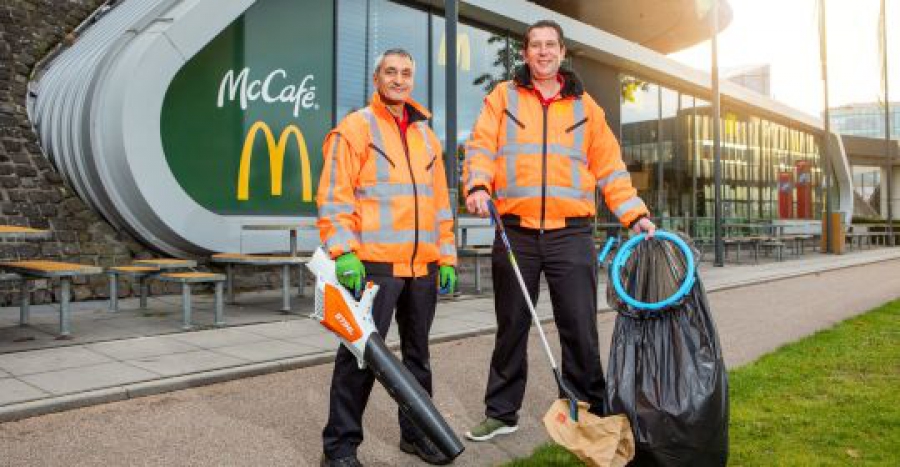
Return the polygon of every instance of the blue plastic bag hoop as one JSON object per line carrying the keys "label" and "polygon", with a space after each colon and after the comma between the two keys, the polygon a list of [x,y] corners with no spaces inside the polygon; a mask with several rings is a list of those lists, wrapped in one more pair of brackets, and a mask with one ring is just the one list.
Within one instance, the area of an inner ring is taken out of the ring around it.
{"label": "blue plastic bag hoop", "polygon": [[635,246],[647,236],[643,233],[631,238],[622,245],[613,259],[611,271],[612,281],[616,293],[625,303],[634,308],[645,310],[658,310],[669,306],[680,300],[690,292],[696,279],[696,268],[692,250],[682,238],[670,232],[657,230],[654,237],[670,241],[680,249],[687,259],[687,273],[684,281],[679,289],[671,296],[664,300],[657,302],[641,302],[628,295],[621,283],[621,277],[620,270],[630,256]]}

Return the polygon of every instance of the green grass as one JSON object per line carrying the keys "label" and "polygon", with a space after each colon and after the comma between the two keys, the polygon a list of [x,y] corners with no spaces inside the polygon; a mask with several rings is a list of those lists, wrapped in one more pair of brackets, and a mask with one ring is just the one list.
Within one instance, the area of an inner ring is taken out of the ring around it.
{"label": "green grass", "polygon": [[[782,348],[730,373],[731,419],[729,466],[900,466],[900,301],[894,301],[829,329]],[[577,459],[559,446],[548,444],[538,448],[530,458],[513,461],[509,467],[582,465]]]}

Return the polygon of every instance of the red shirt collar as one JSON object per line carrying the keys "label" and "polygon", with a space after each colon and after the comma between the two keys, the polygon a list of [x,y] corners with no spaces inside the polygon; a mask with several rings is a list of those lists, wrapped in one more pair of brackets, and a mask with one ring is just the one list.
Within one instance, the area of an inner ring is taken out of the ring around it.
{"label": "red shirt collar", "polygon": [[540,101],[542,105],[546,106],[555,101],[561,99],[561,94],[564,84],[564,79],[562,75],[558,73],[556,77],[557,82],[560,84],[560,87],[556,94],[546,99],[544,96],[536,86],[532,86],[534,91]]}
{"label": "red shirt collar", "polygon": [[402,115],[400,118],[393,116],[400,130],[401,134],[405,137],[406,131],[409,125],[409,114],[407,109],[404,104]]}

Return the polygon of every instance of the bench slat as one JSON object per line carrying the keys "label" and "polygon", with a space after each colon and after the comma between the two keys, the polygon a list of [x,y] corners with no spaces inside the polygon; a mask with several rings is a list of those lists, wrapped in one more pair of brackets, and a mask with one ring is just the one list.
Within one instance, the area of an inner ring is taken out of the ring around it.
{"label": "bench slat", "polygon": [[220,253],[212,256],[211,261],[218,263],[249,264],[250,265],[273,265],[296,264],[302,264],[307,262],[312,258],[308,256],[280,256],[258,255],[231,253]]}
{"label": "bench slat", "polygon": [[52,277],[82,275],[90,275],[103,273],[103,269],[99,267],[79,264],[44,260],[32,260],[30,261],[24,261],[6,262],[0,263],[0,267],[27,275],[45,277]]}
{"label": "bench slat", "polygon": [[180,282],[220,282],[226,280],[226,276],[221,274],[201,272],[182,272],[180,273],[165,273],[158,276],[158,279],[165,281]]}

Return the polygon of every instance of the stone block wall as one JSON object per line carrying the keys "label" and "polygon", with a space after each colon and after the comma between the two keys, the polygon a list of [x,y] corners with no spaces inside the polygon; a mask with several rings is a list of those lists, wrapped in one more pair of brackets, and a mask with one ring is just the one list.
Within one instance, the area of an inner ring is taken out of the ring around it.
{"label": "stone block wall", "polygon": [[[36,64],[63,41],[73,40],[72,31],[106,0],[4,0],[0,6],[0,223],[52,230],[52,239],[40,241],[0,241],[0,260],[23,260],[36,258],[76,262],[101,266],[128,264],[134,259],[160,256],[153,249],[140,243],[125,232],[114,228],[80,199],[66,183],[42,152],[26,111],[27,86]],[[104,276],[76,282],[72,292],[76,300],[108,298],[108,283]],[[32,303],[47,303],[58,298],[58,287],[45,281],[32,282]],[[280,285],[280,274],[248,272],[243,282],[248,288]],[[18,303],[18,284],[0,283],[0,307]],[[121,297],[131,295],[136,290],[124,283],[119,287]]]}

